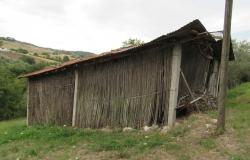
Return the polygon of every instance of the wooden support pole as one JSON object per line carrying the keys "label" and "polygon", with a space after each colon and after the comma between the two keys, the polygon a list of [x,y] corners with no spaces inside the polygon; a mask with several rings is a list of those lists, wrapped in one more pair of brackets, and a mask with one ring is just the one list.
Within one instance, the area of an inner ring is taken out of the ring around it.
{"label": "wooden support pole", "polygon": [[26,121],[28,127],[30,124],[29,113],[30,115],[29,110],[29,97],[30,99],[29,95],[30,97],[29,92],[29,78],[27,81],[27,99],[26,97],[27,103],[27,114],[26,112],[27,116],[27,123]]}
{"label": "wooden support pole", "polygon": [[170,91],[169,102],[168,119],[168,125],[169,127],[173,127],[175,123],[176,117],[176,110],[178,98],[179,85],[180,73],[181,63],[182,49],[181,44],[176,44],[173,49],[172,58],[172,64],[171,71],[172,69],[171,76],[171,82]]}
{"label": "wooden support pole", "polygon": [[73,107],[72,122],[72,126],[74,127],[75,126],[76,118],[76,111],[77,103],[78,89],[78,76],[79,78],[78,74],[78,70],[76,68],[75,73],[75,79],[74,90],[74,94]]}
{"label": "wooden support pole", "polygon": [[218,104],[218,117],[217,130],[217,134],[221,134],[224,133],[225,127],[225,103],[227,90],[228,70],[228,66],[230,47],[230,40],[231,26],[232,12],[233,0],[226,0],[225,11],[224,27],[223,36],[223,42],[222,47],[221,60],[219,76],[219,85]]}

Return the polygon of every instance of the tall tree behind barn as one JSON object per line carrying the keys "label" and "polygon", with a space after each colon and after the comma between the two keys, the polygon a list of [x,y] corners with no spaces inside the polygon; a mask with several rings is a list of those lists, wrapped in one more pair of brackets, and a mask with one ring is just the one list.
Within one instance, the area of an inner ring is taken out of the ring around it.
{"label": "tall tree behind barn", "polygon": [[[180,100],[185,96],[196,92],[217,95],[218,77],[214,72],[218,69],[216,63],[219,63],[220,47],[217,42],[206,30],[199,20],[195,20],[176,31],[139,46],[122,48],[101,54],[93,57],[82,59],[78,59],[67,62],[61,65],[34,72],[23,76],[29,79],[28,125],[40,123],[41,124],[73,125],[77,127],[85,127],[98,128],[107,126],[116,127],[127,127],[140,128],[146,125],[158,124],[159,125],[167,125],[171,119],[173,125],[176,115],[175,111],[179,104]],[[177,44],[179,47],[179,57],[175,57],[174,51]],[[183,74],[175,74],[175,72],[181,70]],[[180,65],[176,64],[179,59]],[[232,60],[234,58],[231,51]],[[181,79],[180,75],[185,75]]]}

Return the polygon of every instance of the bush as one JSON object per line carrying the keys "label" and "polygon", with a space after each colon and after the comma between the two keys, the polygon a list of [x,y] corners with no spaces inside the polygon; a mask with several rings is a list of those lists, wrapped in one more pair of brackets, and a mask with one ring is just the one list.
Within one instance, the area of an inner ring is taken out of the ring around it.
{"label": "bush", "polygon": [[35,64],[35,62],[34,58],[27,56],[23,56],[22,55],[21,60],[27,63],[33,65],[31,64]]}
{"label": "bush", "polygon": [[50,55],[46,55],[45,58],[47,59],[51,59]]}
{"label": "bush", "polygon": [[62,58],[60,56],[56,56],[52,58],[51,59],[58,62],[62,62]]}
{"label": "bush", "polygon": [[27,50],[20,48],[19,47],[16,51],[20,53],[27,54],[29,52]]}
{"label": "bush", "polygon": [[66,62],[70,60],[68,56],[64,56],[63,58],[63,62]]}
{"label": "bush", "polygon": [[47,56],[50,54],[47,52],[43,52],[42,55]]}

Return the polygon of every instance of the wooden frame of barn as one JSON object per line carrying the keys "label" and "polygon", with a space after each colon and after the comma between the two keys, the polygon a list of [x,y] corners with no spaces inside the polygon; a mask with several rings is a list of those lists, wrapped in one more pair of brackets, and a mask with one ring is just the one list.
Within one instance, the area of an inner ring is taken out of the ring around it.
{"label": "wooden frame of barn", "polygon": [[[221,48],[221,41],[216,41],[198,19],[193,21],[176,31],[160,37],[152,41],[136,47],[132,47],[122,48],[84,59],[78,59],[70,61],[55,67],[48,68],[21,76],[28,78],[28,93],[27,120],[29,125],[38,124],[70,125],[85,128],[116,127],[125,127],[140,128],[144,126],[150,126],[154,124],[161,125],[168,125],[173,126],[176,118],[176,108],[178,108],[180,100],[188,94],[194,101],[193,93],[204,93],[212,95],[216,97],[218,89],[218,77]],[[235,59],[231,47],[230,60]]]}

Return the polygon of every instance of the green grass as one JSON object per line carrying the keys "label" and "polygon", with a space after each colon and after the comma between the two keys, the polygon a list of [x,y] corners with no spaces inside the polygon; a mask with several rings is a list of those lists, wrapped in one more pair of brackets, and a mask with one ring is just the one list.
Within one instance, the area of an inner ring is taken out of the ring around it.
{"label": "green grass", "polygon": [[241,147],[239,148],[244,149],[244,152],[240,154],[238,153],[230,154],[230,159],[235,160],[249,160],[250,158],[250,83],[245,83],[233,89],[229,90],[227,98],[227,105],[226,103],[227,109],[227,118],[226,125],[227,123],[227,128],[232,128],[235,130],[236,134],[235,134],[237,142],[239,143]]}
{"label": "green grass", "polygon": [[[198,116],[193,115],[187,118],[179,125],[165,134],[158,131],[146,133],[141,131],[136,130],[131,132],[122,132],[121,128],[110,132],[106,132],[99,130],[81,129],[77,129],[69,127],[39,126],[27,127],[25,119],[20,119],[0,122],[0,159],[7,160],[20,159],[18,160],[35,159],[81,159],[82,156],[86,159],[99,159],[98,156],[101,155],[109,159],[144,159],[153,154],[153,159],[165,159],[166,153],[171,159],[184,160],[190,160],[194,157],[207,157],[207,159],[218,159],[218,157],[224,157],[224,159],[241,160],[249,160],[250,154],[250,83],[247,83],[233,89],[228,92],[227,109],[227,131],[223,136],[227,137],[231,140],[227,143],[219,137],[214,137],[212,133],[213,129],[210,130],[208,135],[205,123],[210,123],[207,119],[216,118],[217,114],[216,111],[209,111],[207,115],[202,115]],[[202,116],[205,116],[203,120]]]}
{"label": "green grass", "polygon": [[[136,154],[144,153],[144,152],[158,147],[171,145],[175,138],[169,138],[172,136],[178,136],[179,132],[167,135],[168,136],[164,135],[159,132],[149,133],[144,133],[137,131],[127,133],[120,130],[116,130],[111,133],[109,132],[103,132],[99,130],[92,130],[76,129],[69,127],[38,126],[32,127],[27,127],[24,119],[0,122],[0,157],[6,157],[8,160],[8,154],[20,154],[23,159],[30,157],[41,157],[46,154],[52,151],[60,149],[60,145],[63,148],[70,148],[79,144],[79,142],[87,144],[86,147],[89,150],[94,152],[111,151],[117,151],[121,157],[129,157],[128,152]],[[21,146],[25,144],[25,148]],[[7,148],[3,147],[7,146]]]}
{"label": "green grass", "polygon": [[212,138],[204,138],[206,139],[201,139],[200,144],[201,146],[207,149],[212,149],[216,147],[216,143],[214,139]]}
{"label": "green grass", "polygon": [[229,110],[228,115],[229,115],[227,121],[229,126],[233,128],[237,131],[238,138],[242,141],[247,138],[248,139],[250,135],[250,83],[245,83],[236,88],[233,89],[228,92],[227,109]]}

